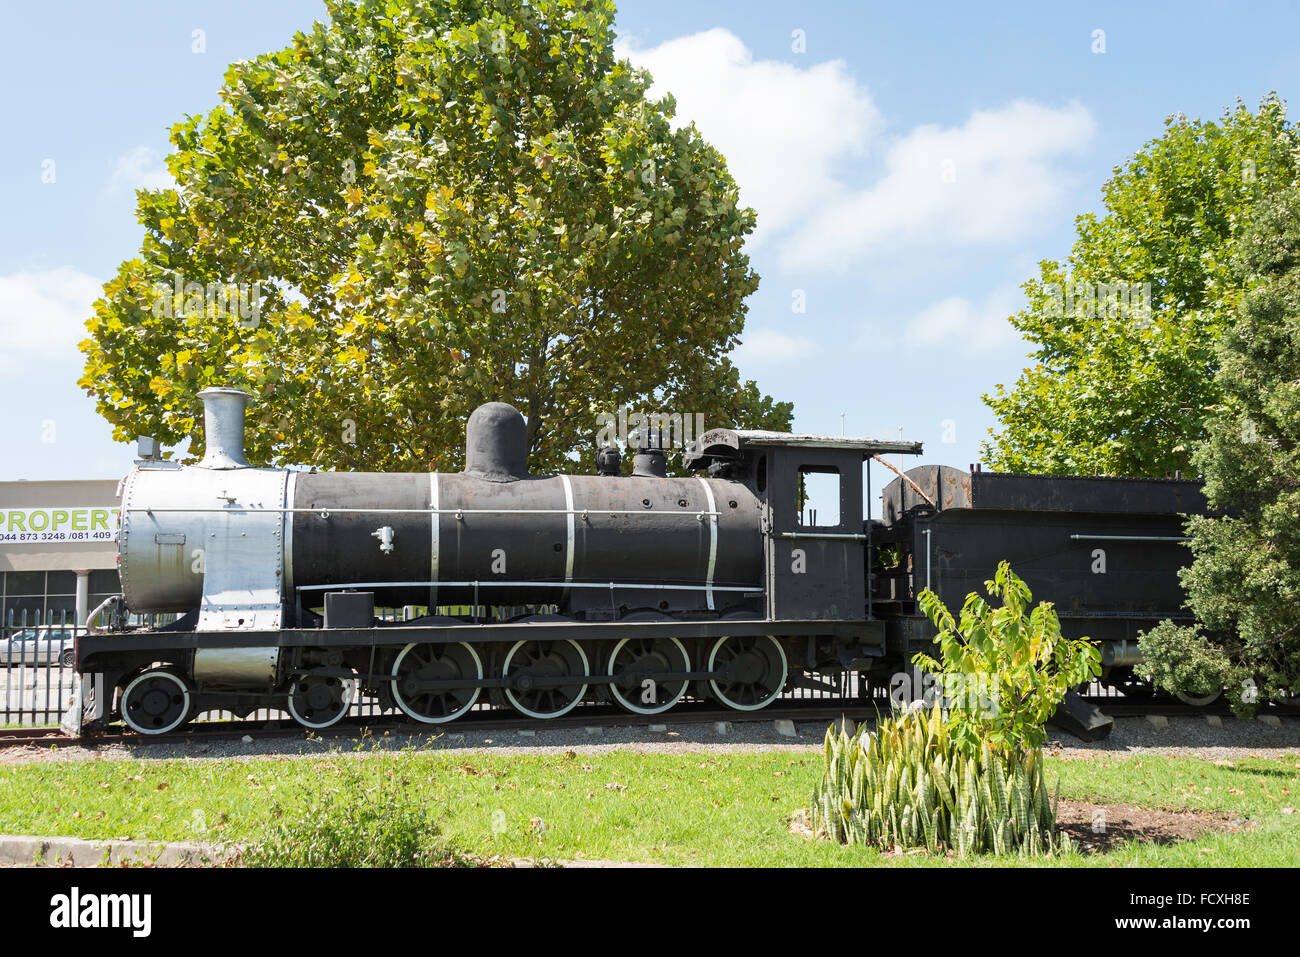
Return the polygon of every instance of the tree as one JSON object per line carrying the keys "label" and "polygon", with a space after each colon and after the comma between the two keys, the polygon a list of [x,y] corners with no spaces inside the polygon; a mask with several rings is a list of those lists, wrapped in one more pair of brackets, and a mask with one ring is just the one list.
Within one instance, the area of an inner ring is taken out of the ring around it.
{"label": "tree", "polygon": [[598,413],[620,407],[704,414],[706,425],[788,428],[792,407],[764,396],[724,357],[740,338],[748,297],[758,282],[741,247],[755,224],[721,158],[691,126],[673,131],[674,100],[647,101],[648,76],[613,55],[613,5],[607,0],[328,0],[330,20],[294,37],[291,47],[228,68],[218,108],[173,126],[168,164],[177,186],[138,193],[138,218],[146,230],[139,256],[123,263],[94,308],[81,383],[121,440],[145,433],[175,445],[198,431],[197,391],[214,384],[238,385],[256,394],[247,425],[250,461],[376,470],[461,467],[464,419],[484,400],[510,400],[527,416],[533,470],[556,470],[575,452],[592,450]]}
{"label": "tree", "polygon": [[[1199,627],[1179,629],[1167,622],[1140,642],[1148,661],[1143,671],[1172,690],[1203,694],[1206,688],[1190,686],[1199,678],[1228,683],[1238,708],[1300,691],[1300,188],[1289,188],[1262,200],[1237,246],[1236,280],[1246,287],[1234,320],[1216,345],[1218,402],[1207,420],[1207,439],[1196,448],[1193,461],[1204,475],[1207,500],[1222,513],[1191,518],[1189,525],[1194,562],[1181,576]],[[1187,659],[1200,661],[1204,676],[1179,672]]]}
{"label": "tree", "polygon": [[1231,271],[1232,242],[1246,225],[1250,207],[1260,198],[1294,182],[1300,163],[1300,133],[1287,122],[1285,104],[1271,94],[1253,114],[1240,103],[1217,123],[1171,116],[1162,135],[1139,150],[1103,188],[1104,216],[1087,213],[1076,218],[1077,239],[1067,262],[1042,261],[1039,276],[1024,284],[1029,306],[1009,320],[1035,346],[1034,361],[1010,390],[1001,385],[983,399],[1001,422],[982,451],[994,469],[1021,472],[1161,476],[1190,466],[1192,446],[1205,435],[1205,415],[1220,399],[1215,345],[1231,318],[1242,288]]}

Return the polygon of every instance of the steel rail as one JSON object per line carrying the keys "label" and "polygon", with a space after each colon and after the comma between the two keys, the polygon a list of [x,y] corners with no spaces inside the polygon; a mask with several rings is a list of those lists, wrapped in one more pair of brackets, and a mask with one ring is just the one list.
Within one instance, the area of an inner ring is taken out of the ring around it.
{"label": "steel rail", "polygon": [[325,729],[312,730],[289,718],[264,720],[208,721],[190,724],[185,731],[154,735],[123,732],[83,735],[80,739],[61,735],[53,728],[29,729],[44,736],[33,735],[21,740],[9,740],[0,735],[0,748],[48,744],[90,746],[117,744],[149,745],[153,744],[214,741],[242,737],[281,737],[299,735],[318,737],[354,737],[367,730],[377,733],[419,735],[435,738],[466,733],[524,730],[560,730],[589,727],[616,728],[654,724],[696,724],[727,720],[731,723],[782,720],[833,720],[843,714],[860,719],[875,715],[877,709],[857,698],[828,705],[824,700],[806,699],[801,702],[754,711],[738,711],[705,702],[682,703],[661,714],[646,715],[628,712],[614,705],[594,704],[580,707],[558,718],[536,719],[507,708],[481,712],[437,726],[414,722],[400,714],[348,717]]}

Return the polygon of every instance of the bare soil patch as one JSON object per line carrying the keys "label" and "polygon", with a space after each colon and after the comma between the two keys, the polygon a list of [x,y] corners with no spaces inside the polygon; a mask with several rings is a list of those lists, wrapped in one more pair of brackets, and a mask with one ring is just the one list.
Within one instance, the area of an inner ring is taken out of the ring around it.
{"label": "bare soil patch", "polygon": [[1253,822],[1223,814],[1187,810],[1177,811],[1158,810],[1125,805],[1103,805],[1061,799],[1058,808],[1058,828],[1068,834],[1083,853],[1103,853],[1132,840],[1163,845],[1195,839],[1211,831],[1239,831],[1252,829]]}

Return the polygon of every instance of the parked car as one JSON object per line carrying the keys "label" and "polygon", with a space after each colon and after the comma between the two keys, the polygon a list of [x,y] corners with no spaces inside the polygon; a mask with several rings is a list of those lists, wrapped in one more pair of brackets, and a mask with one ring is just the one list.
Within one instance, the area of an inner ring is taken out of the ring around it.
{"label": "parked car", "polygon": [[74,642],[72,629],[57,627],[40,626],[15,630],[7,640],[0,640],[0,660],[10,667],[31,666],[59,666],[71,669],[74,665]]}

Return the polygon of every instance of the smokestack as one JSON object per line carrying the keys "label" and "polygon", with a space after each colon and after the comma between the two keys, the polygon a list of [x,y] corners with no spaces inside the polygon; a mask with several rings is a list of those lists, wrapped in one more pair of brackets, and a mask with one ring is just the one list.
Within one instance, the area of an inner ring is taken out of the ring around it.
{"label": "smokestack", "polygon": [[244,455],[244,428],[245,410],[251,396],[247,393],[237,389],[220,387],[210,387],[198,393],[205,406],[205,454],[198,467],[219,470],[250,467]]}

